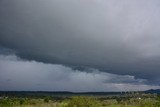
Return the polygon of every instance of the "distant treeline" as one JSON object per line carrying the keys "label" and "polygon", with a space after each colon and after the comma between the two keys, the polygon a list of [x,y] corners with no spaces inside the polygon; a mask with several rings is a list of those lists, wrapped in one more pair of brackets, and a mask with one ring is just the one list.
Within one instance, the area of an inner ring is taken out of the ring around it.
{"label": "distant treeline", "polygon": [[27,97],[25,96],[32,97],[38,97],[53,96],[77,96],[81,95],[94,96],[98,96],[113,95],[119,95],[123,94],[122,95],[126,93],[127,92],[64,92],[66,91],[62,92],[57,92],[41,91],[0,91],[0,96],[10,96],[15,97],[13,96],[19,97],[17,96],[21,97],[23,96]]}
{"label": "distant treeline", "polygon": [[55,91],[54,92],[48,91],[0,91],[0,96],[4,96],[17,97],[26,97],[39,98],[43,98],[47,96],[52,97],[63,97],[78,96],[84,95],[85,96],[119,96],[130,95],[135,93],[144,94],[142,93],[149,94],[160,94],[160,90],[158,89],[156,90],[149,90],[145,91],[131,92],[75,92],[59,91],[61,92]]}

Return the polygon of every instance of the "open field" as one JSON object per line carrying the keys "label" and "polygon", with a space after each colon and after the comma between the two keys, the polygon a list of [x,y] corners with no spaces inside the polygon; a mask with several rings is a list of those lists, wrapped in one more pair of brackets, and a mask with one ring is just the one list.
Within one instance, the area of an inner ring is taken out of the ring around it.
{"label": "open field", "polygon": [[65,95],[67,94],[62,95],[62,93],[59,95],[46,94],[38,93],[24,93],[22,92],[18,94],[5,93],[1,93],[0,102],[0,107],[160,107],[160,97],[156,94],[137,93],[128,93],[116,95],[72,95]]}

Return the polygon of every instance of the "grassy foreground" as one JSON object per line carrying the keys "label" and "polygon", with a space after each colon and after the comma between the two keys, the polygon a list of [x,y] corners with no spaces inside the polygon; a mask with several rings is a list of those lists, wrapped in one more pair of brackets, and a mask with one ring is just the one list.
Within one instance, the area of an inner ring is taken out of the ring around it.
{"label": "grassy foreground", "polygon": [[120,96],[114,97],[108,97],[86,96],[75,96],[61,100],[56,100],[52,98],[47,97],[43,98],[25,98],[7,97],[0,97],[0,107],[160,107],[160,97],[158,96],[142,97],[118,97]]}

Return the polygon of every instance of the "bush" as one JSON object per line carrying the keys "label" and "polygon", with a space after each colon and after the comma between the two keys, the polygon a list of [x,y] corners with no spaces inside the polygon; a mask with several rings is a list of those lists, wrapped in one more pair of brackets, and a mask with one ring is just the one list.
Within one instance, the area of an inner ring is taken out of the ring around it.
{"label": "bush", "polygon": [[67,107],[98,107],[96,106],[100,107],[98,106],[99,104],[97,100],[96,102],[96,99],[92,97],[76,96],[78,97],[72,97],[72,98],[68,103],[66,106]]}
{"label": "bush", "polygon": [[44,98],[44,102],[47,103],[49,102],[49,97],[45,97],[47,98]]}
{"label": "bush", "polygon": [[20,102],[20,106],[21,105],[25,103],[25,100],[24,99],[20,99],[19,104]]}

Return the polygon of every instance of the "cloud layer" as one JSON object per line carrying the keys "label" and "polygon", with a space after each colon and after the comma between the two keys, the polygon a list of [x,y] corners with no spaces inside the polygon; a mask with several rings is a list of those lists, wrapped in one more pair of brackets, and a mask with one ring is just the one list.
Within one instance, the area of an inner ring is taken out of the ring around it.
{"label": "cloud layer", "polygon": [[14,50],[19,57],[29,60],[34,60],[48,63],[61,64],[69,66],[81,66],[94,68],[104,72],[114,73],[120,75],[132,75],[136,78],[140,78],[147,79],[150,84],[160,84],[159,74],[160,75],[160,37],[159,38],[160,30],[160,13],[159,0],[145,1],[147,0],[121,0],[123,1],[115,0],[66,0],[24,0],[26,1],[18,0],[0,0],[0,45]]}
{"label": "cloud layer", "polygon": [[71,68],[62,65],[52,64],[46,64],[34,61],[25,61],[19,58],[13,54],[14,55],[0,55],[0,66],[1,70],[0,75],[0,90],[5,90],[14,91],[12,90],[18,91],[16,90],[23,91],[30,91],[28,90],[35,91],[65,91],[80,92],[97,91],[95,92],[104,91],[133,91],[137,90],[138,91],[156,88],[160,88],[159,86],[149,85],[146,84],[148,80],[140,79],[135,79],[134,76],[124,75],[125,76],[107,73],[103,73],[96,69],[91,69],[92,72],[89,73],[71,69]]}

